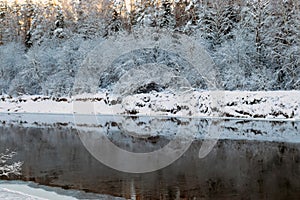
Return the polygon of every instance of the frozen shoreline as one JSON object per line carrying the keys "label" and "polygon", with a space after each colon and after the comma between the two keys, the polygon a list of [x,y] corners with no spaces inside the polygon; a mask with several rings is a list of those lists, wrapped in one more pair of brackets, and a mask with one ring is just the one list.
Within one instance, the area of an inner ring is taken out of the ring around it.
{"label": "frozen shoreline", "polygon": [[300,91],[261,91],[257,92],[239,91],[193,91],[188,93],[176,94],[163,92],[159,93],[139,94],[128,96],[122,98],[105,92],[94,95],[89,94],[72,97],[55,97],[35,95],[12,97],[5,95],[0,96],[0,113],[22,113],[67,114],[85,114],[110,115],[119,114],[123,115],[154,116],[189,117],[228,118],[264,119],[269,120],[275,119],[280,120],[300,120]]}
{"label": "frozen shoreline", "polygon": [[15,181],[0,181],[0,198],[6,200],[19,200],[23,199],[32,200],[53,200],[57,199],[62,200],[88,199],[109,199],[114,200],[112,199],[120,200],[124,198],[115,197],[107,195],[88,193],[82,191],[72,190],[65,190],[61,188],[57,187],[53,187],[41,185],[33,182]]}
{"label": "frozen shoreline", "polygon": [[[113,122],[123,127],[125,131],[129,128],[138,132],[142,135],[146,132],[143,128],[150,128],[151,135],[154,136],[158,131],[160,135],[168,136],[166,132],[160,131],[159,127],[168,127],[172,133],[171,129],[178,126],[177,121],[181,123],[180,127],[196,134],[196,138],[200,139],[207,138],[207,132],[210,123],[214,122],[220,125],[221,134],[214,137],[221,139],[252,140],[267,141],[288,142],[299,143],[300,139],[299,134],[300,112],[300,91],[256,92],[227,92],[193,92],[188,95],[176,95],[168,93],[161,93],[139,94],[132,96],[128,96],[121,101],[115,96],[105,93],[94,95],[82,95],[73,99],[64,97],[58,98],[54,98],[43,96],[24,96],[16,98],[3,97],[0,102],[0,126],[9,127],[11,124],[23,127],[60,127],[82,129],[93,129],[98,130],[101,126],[104,133],[108,125]],[[139,116],[139,118],[134,119],[129,116]],[[176,121],[172,121],[172,117],[176,117]],[[211,98],[216,96],[220,98],[215,99]]]}

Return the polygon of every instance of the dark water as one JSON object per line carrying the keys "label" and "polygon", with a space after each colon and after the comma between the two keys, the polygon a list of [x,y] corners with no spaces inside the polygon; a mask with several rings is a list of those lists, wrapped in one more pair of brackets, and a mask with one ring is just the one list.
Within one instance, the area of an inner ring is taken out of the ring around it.
{"label": "dark water", "polygon": [[[67,189],[78,189],[86,191],[128,198],[145,199],[265,199],[300,199],[300,143],[277,142],[265,141],[220,139],[209,154],[204,159],[199,159],[198,155],[203,139],[195,139],[190,147],[181,158],[165,168],[153,172],[141,174],[132,174],[117,171],[106,166],[94,158],[83,145],[76,129],[69,126],[61,125],[26,127],[19,124],[5,124],[0,127],[0,152],[4,152],[8,148],[16,151],[15,161],[24,161],[22,175],[9,178],[29,181],[33,181],[44,185],[57,186]],[[168,143],[173,138],[161,136],[137,138],[133,136],[126,136],[117,133],[110,136],[111,140],[115,140],[120,147],[124,141],[124,147],[138,149],[142,151],[155,149]],[[272,125],[264,125],[263,127],[272,127]],[[270,134],[275,130],[270,129]]]}

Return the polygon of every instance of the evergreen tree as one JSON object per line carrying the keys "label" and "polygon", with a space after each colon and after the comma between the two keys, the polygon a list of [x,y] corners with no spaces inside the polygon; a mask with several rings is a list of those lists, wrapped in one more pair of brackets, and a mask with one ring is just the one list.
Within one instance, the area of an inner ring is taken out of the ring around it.
{"label": "evergreen tree", "polygon": [[111,2],[109,9],[109,19],[106,27],[106,31],[105,36],[108,35],[110,35],[120,31],[123,30],[124,26],[123,22],[122,15],[124,15],[126,11],[126,6],[124,1],[115,0]]}
{"label": "evergreen tree", "polygon": [[201,14],[203,12],[202,8],[203,8],[201,5],[200,0],[190,0],[189,4],[185,8],[186,15],[186,19],[184,21],[185,23],[178,27],[176,27],[180,30],[183,29],[183,32],[188,34],[193,32],[197,30],[199,27],[198,25]]}
{"label": "evergreen tree", "polygon": [[97,5],[94,4],[92,0],[90,1],[84,1],[78,9],[81,11],[77,10],[79,14],[80,13],[82,14],[78,15],[78,17],[75,25],[75,30],[77,34],[78,34],[85,39],[90,39],[94,37],[101,36],[102,36],[105,28],[104,27],[104,13],[103,13],[97,9]]}
{"label": "evergreen tree", "polygon": [[199,28],[204,38],[210,42],[210,48],[214,50],[218,47],[225,41],[229,40],[233,38],[232,31],[235,25],[237,20],[238,10],[233,10],[232,5],[228,4],[229,2],[217,1],[216,3],[212,4],[203,5],[202,8],[203,13],[200,14],[199,21]]}
{"label": "evergreen tree", "polygon": [[266,42],[270,37],[270,29],[267,27],[272,25],[272,21],[271,7],[268,0],[258,0],[256,1],[250,1],[245,5],[247,5],[246,12],[244,20],[245,26],[249,27],[249,31],[255,35],[256,57],[254,61],[254,67],[259,67],[257,68],[266,67],[267,63],[266,59],[265,59],[268,53],[266,47]]}
{"label": "evergreen tree", "polygon": [[175,26],[176,23],[175,20],[172,9],[172,2],[169,0],[162,0],[161,3],[159,10],[158,18],[157,23],[158,26],[162,28],[166,28],[170,30],[173,30]]}
{"label": "evergreen tree", "polygon": [[31,47],[32,44],[31,39],[31,29],[32,21],[34,14],[34,5],[32,1],[33,0],[26,0],[26,3],[22,5],[21,14],[23,26],[22,24],[22,33],[24,40],[23,38],[24,43],[27,48]]}
{"label": "evergreen tree", "polygon": [[55,37],[62,38],[66,37],[66,34],[64,30],[64,19],[63,10],[62,10],[60,5],[59,4],[55,6],[55,17],[54,28],[53,33]]}
{"label": "evergreen tree", "polygon": [[147,27],[148,26],[153,27],[157,26],[158,9],[157,8],[158,3],[157,0],[138,0],[140,1],[136,1],[135,5],[136,11],[136,26],[143,26]]}

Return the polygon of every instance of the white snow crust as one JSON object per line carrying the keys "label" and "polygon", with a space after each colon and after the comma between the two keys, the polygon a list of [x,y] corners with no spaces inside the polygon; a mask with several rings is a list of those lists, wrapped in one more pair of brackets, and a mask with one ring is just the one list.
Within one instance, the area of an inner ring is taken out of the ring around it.
{"label": "white snow crust", "polygon": [[86,114],[109,115],[115,114],[128,115],[173,116],[182,117],[213,117],[236,118],[259,119],[265,119],[300,120],[300,91],[261,91],[257,92],[239,91],[192,91],[187,93],[179,93],[177,94],[165,92],[156,92],[145,94],[137,94],[124,97],[120,97],[104,92],[95,95],[89,94],[83,94],[79,96],[71,97],[57,97],[41,96],[37,95],[33,96],[27,96],[11,97],[7,95],[0,96],[0,113],[28,113],[61,114]]}

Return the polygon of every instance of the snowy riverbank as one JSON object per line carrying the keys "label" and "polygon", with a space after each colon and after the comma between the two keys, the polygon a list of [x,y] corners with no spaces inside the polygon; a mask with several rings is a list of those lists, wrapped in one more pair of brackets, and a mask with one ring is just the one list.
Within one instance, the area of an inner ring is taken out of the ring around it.
{"label": "snowy riverbank", "polygon": [[108,195],[103,195],[90,193],[86,193],[82,191],[72,190],[66,190],[56,187],[52,187],[40,185],[32,182],[14,181],[0,181],[0,199],[5,200],[20,200],[24,199],[29,200],[65,200],[88,199],[109,199],[114,200],[112,199],[120,200],[124,198],[113,197]]}
{"label": "snowy riverbank", "polygon": [[39,95],[13,97],[6,95],[0,96],[0,113],[35,113],[58,114],[98,114],[109,115],[113,114],[138,115],[165,116],[192,117],[218,117],[262,119],[279,119],[300,120],[300,91],[262,91],[258,92],[236,91],[215,91],[211,92],[205,91],[191,91],[193,92],[178,94],[166,93],[160,93],[138,94],[129,96],[122,98],[110,94],[106,92],[100,93],[96,95],[85,95],[77,96],[72,98],[68,97],[61,97],[37,96]]}

